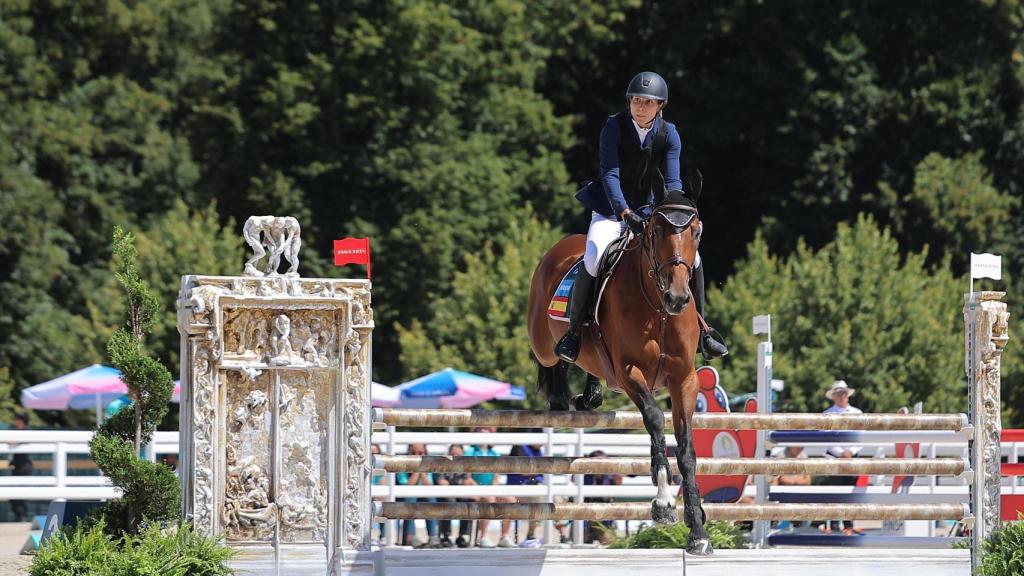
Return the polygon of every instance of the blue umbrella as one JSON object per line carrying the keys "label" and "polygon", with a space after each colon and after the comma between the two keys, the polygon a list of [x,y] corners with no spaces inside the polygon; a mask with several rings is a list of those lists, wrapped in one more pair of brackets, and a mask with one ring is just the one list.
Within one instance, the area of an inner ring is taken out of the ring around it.
{"label": "blue umbrella", "polygon": [[402,384],[396,388],[401,391],[401,406],[423,408],[435,407],[458,408],[473,406],[488,400],[525,400],[525,391],[522,387],[451,368],[447,368]]}

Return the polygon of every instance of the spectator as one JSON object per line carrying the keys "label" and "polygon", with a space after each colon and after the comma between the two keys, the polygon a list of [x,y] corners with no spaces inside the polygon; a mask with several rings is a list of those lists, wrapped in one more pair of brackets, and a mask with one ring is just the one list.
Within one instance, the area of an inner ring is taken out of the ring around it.
{"label": "spectator", "polygon": [[[374,523],[378,530],[378,537],[374,540],[371,533],[371,545],[378,545],[385,540],[385,526],[383,522]],[[371,485],[380,485],[385,483],[386,473],[374,472],[371,478]],[[371,455],[379,455],[381,452],[379,445],[375,444],[371,444]],[[381,496],[376,496],[371,499],[378,501],[383,501],[386,499]]]}
{"label": "spectator", "polygon": [[[611,520],[605,520],[598,523],[590,521],[584,522],[584,542],[591,543],[595,541],[605,545],[609,544],[614,537],[614,530],[615,522]],[[622,484],[622,476],[618,474],[586,474],[583,479],[584,485],[598,485],[605,486]],[[612,503],[612,497],[592,497],[587,501],[598,503]],[[595,450],[587,455],[591,458],[605,458],[607,454],[600,450]]]}
{"label": "spectator", "polygon": [[[807,485],[811,485],[811,475],[807,474],[784,474],[776,476],[772,479],[772,484],[784,486]],[[806,459],[807,455],[802,446],[787,446],[776,454],[777,457],[791,459]]]}
{"label": "spectator", "polygon": [[[544,483],[544,476],[540,474],[508,474],[506,481],[506,485],[539,485]],[[509,455],[532,458],[544,456],[543,447],[539,445],[517,445],[512,448]],[[522,547],[539,547],[544,543],[535,537],[535,532],[541,521],[534,520],[529,522],[526,537],[522,543]],[[527,503],[542,503],[546,500],[542,495],[532,497],[522,497],[512,500]],[[556,523],[555,526],[561,538],[564,538],[565,523]],[[506,524],[510,525],[512,521],[502,520],[503,532],[507,532]]]}
{"label": "spectator", "polygon": [[[419,547],[439,548],[441,544],[438,534],[438,524],[436,520],[426,520],[426,526],[429,539],[423,543],[417,544],[415,540],[416,530],[415,519],[407,519],[403,522],[402,539],[402,545],[411,545]],[[414,472],[410,473],[401,472],[396,474],[396,483],[400,485],[433,485],[433,478],[431,473]],[[424,456],[428,454],[425,445],[420,443],[409,444],[407,454],[413,456]],[[411,502],[436,502],[436,498],[420,498],[412,497],[405,500]]]}
{"label": "spectator", "polygon": [[[827,414],[862,414],[861,410],[850,404],[850,399],[855,393],[855,389],[849,387],[845,381],[837,379],[826,393],[826,398],[834,404],[823,412]],[[834,529],[840,530],[847,535],[863,533],[860,529],[855,529],[852,521],[842,520],[827,521],[818,528],[825,532],[830,532]],[[838,458],[853,458],[860,452],[861,448],[857,446],[835,446],[827,450],[827,455]],[[824,479],[823,484],[827,485],[848,486],[856,486],[857,476],[829,476]]]}
{"label": "spectator", "polygon": [[[812,480],[811,475],[807,474],[782,474],[772,478],[771,484],[781,486],[803,486],[810,485]],[[772,454],[776,457],[790,459],[806,459],[807,455],[803,447],[799,446],[788,446]],[[803,521],[792,521],[792,527],[800,527],[803,525]],[[780,523],[780,528],[783,524],[784,523]]]}
{"label": "spectator", "polygon": [[[490,520],[483,519],[478,521],[479,531],[477,542],[477,547],[492,548],[496,546],[487,536]],[[475,456],[496,457],[501,456],[489,445],[472,445],[465,449],[465,456]],[[497,480],[497,475],[493,473],[473,473],[472,478],[476,485],[495,485]],[[516,499],[506,496],[483,496],[478,500],[485,503],[513,503]],[[503,524],[498,546],[511,547],[515,546],[509,535],[510,523],[507,527]],[[496,432],[496,427],[476,427],[473,431],[477,433],[492,434]]]}
{"label": "spectator", "polygon": [[[450,538],[452,521],[450,519],[440,521],[440,542],[443,547],[452,547],[457,545],[461,549],[469,546],[472,535],[472,520],[459,520],[459,536],[453,544]],[[436,485],[471,485],[476,484],[467,473],[454,472],[435,475]],[[448,455],[454,457],[464,456],[464,447],[460,444],[452,444],[449,448]],[[465,502],[472,501],[472,498],[446,498],[446,502]]]}
{"label": "spectator", "polygon": [[178,475],[178,454],[166,454],[162,459],[163,464],[169,468],[174,471],[176,476]]}
{"label": "spectator", "polygon": [[[9,463],[10,468],[12,468],[12,475],[17,476],[25,476],[32,475],[34,467],[28,454],[22,454],[14,454]],[[13,514],[17,522],[22,522],[27,521],[28,517],[27,506],[25,500],[11,500],[10,503]],[[26,430],[28,423],[28,417],[22,414],[15,414],[13,425],[15,430]],[[15,443],[11,443],[11,448],[18,445]]]}

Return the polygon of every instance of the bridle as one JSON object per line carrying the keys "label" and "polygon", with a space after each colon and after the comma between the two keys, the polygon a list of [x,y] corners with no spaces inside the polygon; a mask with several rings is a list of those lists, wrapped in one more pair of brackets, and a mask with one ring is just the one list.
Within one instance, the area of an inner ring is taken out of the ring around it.
{"label": "bridle", "polygon": [[[644,229],[641,241],[642,251],[647,258],[650,266],[646,274],[654,280],[659,295],[665,292],[668,284],[662,272],[665,267],[684,266],[689,274],[692,274],[693,263],[688,260],[678,251],[674,251],[670,257],[663,261],[658,260],[654,244],[655,240],[655,219],[660,218],[666,221],[674,230],[673,235],[679,235],[690,228],[695,221],[699,222],[698,212],[695,207],[685,204],[666,204],[656,207]],[[660,313],[664,313],[664,305],[656,306],[652,303],[646,289],[640,288],[649,305]],[[686,213],[683,218],[672,218],[668,213],[681,212]],[[694,232],[698,244],[701,230],[699,226]]]}
{"label": "bridle", "polygon": [[[673,229],[673,235],[679,235],[691,227],[695,221],[699,222],[698,212],[696,208],[687,204],[664,204],[656,207],[644,228],[640,243],[643,254],[647,256],[650,267],[646,273],[654,280],[659,295],[665,292],[666,284],[661,270],[666,267],[683,266],[692,274],[693,264],[680,253],[675,251],[669,258],[662,262],[658,260],[654,244],[655,224],[656,218],[663,218]],[[657,307],[650,299],[643,277],[643,266],[637,266],[640,273],[640,289],[648,305],[659,315],[660,325],[659,335],[656,341],[660,352],[654,376],[653,383],[657,382],[662,371],[667,353],[663,345],[669,315],[659,297]],[[693,233],[699,245],[701,229],[699,225]],[[672,218],[669,213],[685,213],[682,218]],[[698,322],[703,321],[698,315]]]}

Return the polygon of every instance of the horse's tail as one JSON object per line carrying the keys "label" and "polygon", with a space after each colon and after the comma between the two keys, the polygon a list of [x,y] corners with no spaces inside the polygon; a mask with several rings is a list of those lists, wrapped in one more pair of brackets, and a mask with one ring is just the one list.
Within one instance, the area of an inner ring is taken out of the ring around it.
{"label": "horse's tail", "polygon": [[547,399],[551,410],[569,410],[571,400],[567,377],[568,366],[566,362],[560,361],[552,367],[544,367],[531,352],[531,356],[538,365],[538,387]]}

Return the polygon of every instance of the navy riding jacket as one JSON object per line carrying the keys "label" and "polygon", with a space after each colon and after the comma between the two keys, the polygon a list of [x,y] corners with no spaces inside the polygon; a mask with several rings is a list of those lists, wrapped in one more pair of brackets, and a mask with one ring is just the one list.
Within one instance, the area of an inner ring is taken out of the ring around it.
{"label": "navy riding jacket", "polygon": [[[635,210],[654,201],[649,192],[642,201],[634,201],[637,205],[629,205],[620,176],[620,170],[624,156],[622,147],[630,146],[637,150],[650,148],[662,121],[667,125],[665,153],[660,165],[661,171],[664,177],[666,191],[683,190],[680,174],[681,139],[674,124],[657,116],[642,145],[630,118],[628,110],[609,117],[601,131],[600,140],[600,178],[579,190],[575,197],[589,209],[608,217],[618,217],[627,208]],[[625,142],[621,142],[621,123],[625,114],[625,121],[630,123],[629,129],[624,131],[631,137]],[[636,197],[635,193],[629,196]]]}

